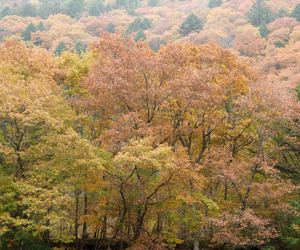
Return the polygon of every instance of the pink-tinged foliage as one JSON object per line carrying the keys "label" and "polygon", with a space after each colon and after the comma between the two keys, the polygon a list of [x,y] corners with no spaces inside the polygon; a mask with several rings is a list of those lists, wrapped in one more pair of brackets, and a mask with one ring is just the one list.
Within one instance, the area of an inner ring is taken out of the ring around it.
{"label": "pink-tinged foliage", "polygon": [[277,237],[278,235],[276,231],[272,226],[269,220],[263,219],[254,214],[251,209],[243,211],[236,211],[223,213],[220,217],[212,222],[213,233],[213,237],[211,241],[211,245],[216,245],[222,247],[228,246],[241,247],[246,247],[253,246],[260,247],[267,243],[272,239]]}

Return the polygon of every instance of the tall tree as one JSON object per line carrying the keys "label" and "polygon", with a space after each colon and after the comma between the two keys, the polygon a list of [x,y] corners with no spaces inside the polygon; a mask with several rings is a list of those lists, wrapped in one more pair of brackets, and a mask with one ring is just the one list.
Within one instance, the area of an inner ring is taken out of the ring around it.
{"label": "tall tree", "polygon": [[264,23],[259,26],[259,30],[261,37],[266,38],[264,37],[268,37],[267,36],[270,32],[266,24]]}
{"label": "tall tree", "polygon": [[30,23],[23,32],[22,35],[23,40],[26,41],[30,41],[31,39],[31,33],[36,31],[37,30],[36,26],[32,23]]}
{"label": "tall tree", "polygon": [[137,43],[139,41],[143,41],[147,38],[146,37],[143,31],[139,31],[139,33],[138,31],[134,39]]}
{"label": "tall tree", "polygon": [[37,10],[36,6],[30,3],[27,3],[22,7],[20,12],[22,16],[26,17],[29,16],[33,17],[37,15]]}
{"label": "tall tree", "polygon": [[67,48],[64,42],[62,42],[64,41],[60,42],[57,46],[55,50],[55,54],[56,56],[60,56],[62,53],[62,52],[67,50]]}
{"label": "tall tree", "polygon": [[8,16],[12,14],[12,13],[11,9],[7,6],[3,8],[2,7],[0,14],[0,19],[6,16]]}
{"label": "tall tree", "polygon": [[66,8],[66,13],[73,18],[78,17],[79,17],[82,12],[83,12],[85,7],[84,5],[84,1],[82,0],[70,0],[67,5]]}
{"label": "tall tree", "polygon": [[181,25],[179,29],[179,34],[182,36],[186,36],[192,32],[198,32],[202,30],[203,26],[202,22],[197,16],[192,13],[187,17]]}
{"label": "tall tree", "polygon": [[269,7],[266,5],[265,0],[256,0],[255,2],[248,13],[248,18],[252,25],[256,26],[257,27],[261,25],[270,23],[272,20],[272,13]]}
{"label": "tall tree", "polygon": [[91,0],[93,1],[89,1],[88,6],[89,15],[92,16],[99,16],[105,11],[105,7],[103,1],[101,0],[102,1],[95,0]]}
{"label": "tall tree", "polygon": [[43,18],[47,18],[51,15],[57,14],[58,13],[62,11],[62,1],[56,0],[40,0],[40,5],[38,11],[39,15]]}
{"label": "tall tree", "polygon": [[300,22],[300,4],[297,4],[293,10],[291,14],[292,17],[296,18],[297,21]]}

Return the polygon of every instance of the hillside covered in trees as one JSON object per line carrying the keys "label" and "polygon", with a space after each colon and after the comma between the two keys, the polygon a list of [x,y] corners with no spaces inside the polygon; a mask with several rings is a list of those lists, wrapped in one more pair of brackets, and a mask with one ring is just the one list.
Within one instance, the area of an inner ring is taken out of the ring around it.
{"label": "hillside covered in trees", "polygon": [[0,250],[48,250],[52,249],[111,250],[171,250],[230,249],[300,250],[300,0],[85,0],[0,0]]}

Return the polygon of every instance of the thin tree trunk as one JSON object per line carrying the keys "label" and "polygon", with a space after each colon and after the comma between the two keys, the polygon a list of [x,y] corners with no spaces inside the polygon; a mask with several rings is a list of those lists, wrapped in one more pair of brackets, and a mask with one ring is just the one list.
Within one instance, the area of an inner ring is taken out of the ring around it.
{"label": "thin tree trunk", "polygon": [[77,246],[78,248],[78,237],[79,221],[79,200],[80,192],[77,188],[77,190],[75,190],[75,210],[74,227],[74,231],[75,243]]}
{"label": "thin tree trunk", "polygon": [[[82,239],[83,241],[87,239],[88,238],[87,227],[86,220],[84,220],[83,227],[82,235]],[[86,216],[88,212],[87,213],[87,208],[88,200],[86,190],[84,193],[84,216]]]}
{"label": "thin tree trunk", "polygon": [[227,178],[224,185],[224,199],[226,202],[228,195],[228,185]]}
{"label": "thin tree trunk", "polygon": [[193,246],[193,250],[200,250],[200,243],[198,239],[194,239]]}

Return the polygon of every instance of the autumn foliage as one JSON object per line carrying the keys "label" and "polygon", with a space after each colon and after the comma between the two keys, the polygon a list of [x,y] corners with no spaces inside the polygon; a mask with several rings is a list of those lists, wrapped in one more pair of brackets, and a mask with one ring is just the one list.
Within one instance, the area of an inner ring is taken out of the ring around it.
{"label": "autumn foliage", "polygon": [[[120,1],[86,1],[50,2],[45,0],[38,3],[16,2],[15,6],[3,1],[6,8],[0,12],[0,93],[0,249],[51,249],[55,247],[75,249],[127,249],[131,250],[204,249],[300,249],[300,217],[299,184],[300,178],[299,71],[300,32],[297,6],[291,1],[278,0],[278,7],[266,1],[203,1],[158,2]],[[135,39],[142,33],[144,39]]]}

